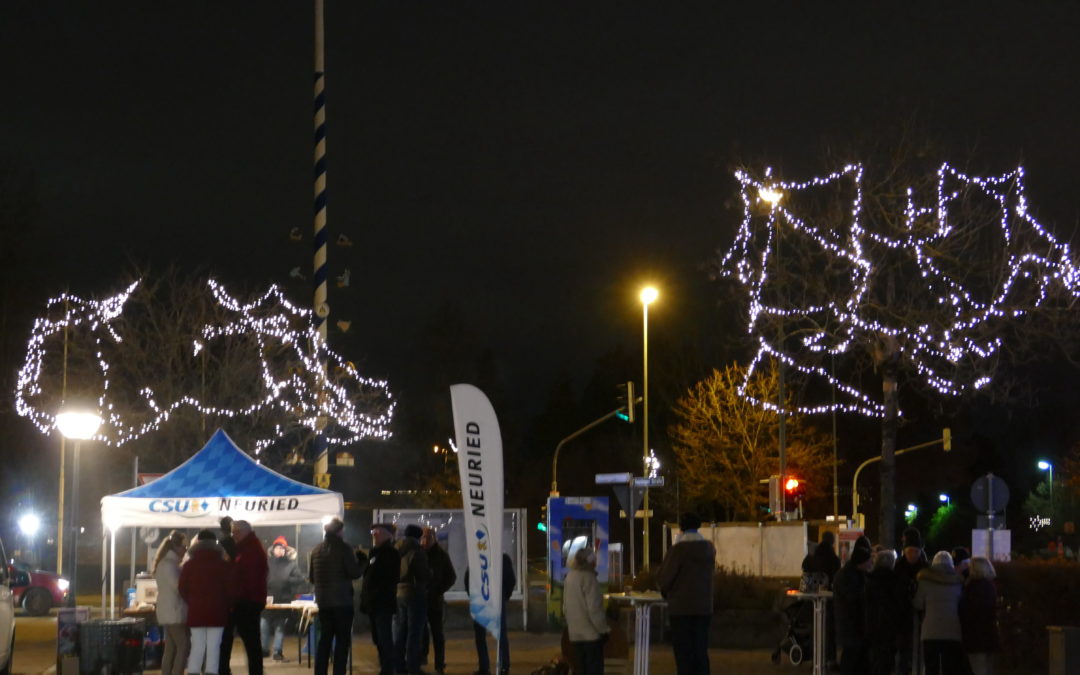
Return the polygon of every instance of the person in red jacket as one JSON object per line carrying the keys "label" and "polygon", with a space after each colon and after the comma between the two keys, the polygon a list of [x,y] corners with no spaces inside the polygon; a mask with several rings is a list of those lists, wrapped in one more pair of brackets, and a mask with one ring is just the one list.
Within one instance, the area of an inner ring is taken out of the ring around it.
{"label": "person in red jacket", "polygon": [[231,567],[223,548],[216,543],[214,531],[203,530],[196,536],[196,541],[189,549],[180,570],[178,586],[180,595],[188,606],[186,622],[191,632],[191,644],[186,671],[192,674],[204,673],[211,675],[219,673],[219,647],[223,630],[228,620],[229,610],[229,582]]}
{"label": "person in red jacket", "polygon": [[[236,555],[232,566],[230,594],[232,601],[231,621],[237,635],[242,639],[247,657],[249,674],[263,675],[263,652],[261,642],[260,620],[267,596],[268,561],[263,545],[253,531],[251,524],[243,519],[232,522],[232,537],[236,543]],[[223,644],[221,649],[222,673],[228,673],[227,665],[231,655],[232,644]]]}

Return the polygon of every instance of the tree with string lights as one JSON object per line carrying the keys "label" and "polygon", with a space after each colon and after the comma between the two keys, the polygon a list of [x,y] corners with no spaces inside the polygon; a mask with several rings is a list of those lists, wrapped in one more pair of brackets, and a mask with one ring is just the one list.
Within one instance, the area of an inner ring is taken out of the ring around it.
{"label": "tree with string lights", "polygon": [[198,450],[216,427],[221,427],[262,462],[272,466],[306,462],[305,449],[320,417],[328,421],[329,442],[342,446],[367,438],[387,437],[395,405],[386,382],[365,378],[316,336],[308,309],[291,304],[275,286],[247,303],[239,300],[213,279],[185,277],[171,269],[161,276],[143,275],[117,294],[98,301],[65,294],[49,301],[33,327],[15,391],[16,410],[45,433],[51,432],[64,396],[95,402],[104,422],[96,439],[109,445],[126,447],[149,460],[149,469],[167,470]]}
{"label": "tree with string lights", "polygon": [[[1037,222],[1025,198],[1022,169],[986,178],[970,175],[947,164],[921,177],[892,168],[880,179],[869,180],[861,164],[850,164],[833,173],[801,182],[783,180],[768,170],[756,178],[747,171],[736,172],[744,214],[734,242],[719,260],[719,273],[739,283],[746,310],[747,329],[756,350],[744,383],[760,368],[775,362],[800,388],[799,402],[784,413],[853,412],[882,419],[880,541],[886,546],[895,541],[895,448],[900,411],[898,388],[901,383],[953,398],[976,393],[1007,397],[1015,383],[999,374],[1000,366],[1030,357],[1048,338],[1061,345],[1067,338],[1062,325],[1076,326],[1072,307],[1080,290],[1080,277],[1071,250]],[[744,384],[742,393],[766,408],[779,409],[776,401],[756,397]],[[879,379],[881,396],[875,398],[864,385]]]}

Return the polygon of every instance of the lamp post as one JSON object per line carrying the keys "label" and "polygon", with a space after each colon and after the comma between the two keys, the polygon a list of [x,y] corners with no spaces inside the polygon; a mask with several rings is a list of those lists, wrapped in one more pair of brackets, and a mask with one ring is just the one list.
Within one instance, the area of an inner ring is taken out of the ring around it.
{"label": "lamp post", "polygon": [[1040,460],[1037,464],[1037,466],[1040,470],[1049,472],[1049,493],[1051,512],[1051,516],[1053,516],[1054,505],[1053,500],[1053,464],[1044,460]]}
{"label": "lamp post", "polygon": [[[34,512],[27,512],[18,519],[18,526],[20,531],[24,538],[24,542],[30,550],[30,557],[35,565],[38,563],[34,538],[40,527],[40,519]],[[4,564],[1,560],[0,564]]]}
{"label": "lamp post", "polygon": [[[777,384],[778,442],[779,480],[782,485],[786,482],[786,417],[785,370],[783,360],[777,360]],[[781,230],[779,226],[779,220],[775,218],[774,212],[783,197],[783,193],[776,187],[762,187],[758,193],[759,199],[767,204],[770,212],[770,221],[774,223],[775,233],[775,241],[774,254],[778,274],[783,268],[781,260]],[[780,507],[777,520],[785,520],[787,511],[785,490],[780,490]],[[779,340],[782,346],[784,336],[782,322],[779,327]]]}
{"label": "lamp post", "polygon": [[77,606],[77,577],[79,526],[78,518],[79,510],[79,458],[81,441],[92,438],[97,432],[102,421],[98,412],[65,405],[56,416],[56,426],[64,437],[74,441],[73,458],[72,500],[73,508],[72,524],[74,531],[71,576],[71,596]]}
{"label": "lamp post", "polygon": [[[648,306],[658,298],[658,290],[652,286],[646,286],[641,291],[639,296],[643,307],[643,413],[642,417],[643,425],[643,476],[649,476],[650,460],[648,426],[649,413],[648,400]],[[643,571],[648,571],[649,564],[649,489],[645,487],[642,504],[643,514]],[[628,516],[633,519],[634,513]]]}
{"label": "lamp post", "polygon": [[939,493],[939,501],[947,506],[951,505],[951,500],[949,495],[945,493]]}

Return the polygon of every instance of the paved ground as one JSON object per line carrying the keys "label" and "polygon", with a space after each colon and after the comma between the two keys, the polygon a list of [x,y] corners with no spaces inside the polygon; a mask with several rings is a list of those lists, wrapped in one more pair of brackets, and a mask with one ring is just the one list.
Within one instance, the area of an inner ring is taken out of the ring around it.
{"label": "paved ground", "polygon": [[[55,674],[55,613],[49,617],[39,618],[20,616],[17,621],[17,641],[13,672],[19,675]],[[511,673],[525,675],[550,662],[560,654],[560,635],[542,634],[511,632]],[[789,666],[772,665],[769,650],[711,650],[712,672],[745,674],[797,672]],[[471,675],[476,668],[475,648],[471,631],[448,631],[447,672],[451,675]],[[289,660],[284,662],[264,660],[264,668],[269,675],[310,675],[306,659],[302,664],[297,661],[299,647],[295,636],[286,639],[284,651]],[[376,654],[367,632],[353,638],[354,673],[378,672]],[[667,675],[675,672],[670,645],[653,645],[649,671],[658,675]],[[246,674],[247,668],[242,643],[237,641],[233,650],[232,668],[236,675]],[[489,640],[489,653],[494,655],[494,642]],[[430,665],[425,670],[432,672]]]}

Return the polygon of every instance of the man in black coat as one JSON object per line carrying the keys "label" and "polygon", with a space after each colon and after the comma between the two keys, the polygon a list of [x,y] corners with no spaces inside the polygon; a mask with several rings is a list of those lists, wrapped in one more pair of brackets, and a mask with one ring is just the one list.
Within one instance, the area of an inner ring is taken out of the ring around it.
{"label": "man in black coat", "polygon": [[352,580],[361,577],[361,569],[357,557],[349,545],[344,542],[341,536],[344,525],[340,519],[334,518],[324,526],[324,540],[313,549],[310,555],[309,578],[314,587],[315,599],[319,609],[318,615],[320,635],[317,647],[314,669],[315,675],[326,675],[332,647],[334,659],[334,675],[344,675],[348,667],[353,617],[353,597]]}
{"label": "man in black coat", "polygon": [[433,528],[427,526],[422,533],[421,544],[427,553],[430,576],[428,595],[427,623],[425,627],[423,653],[426,664],[429,642],[429,635],[434,648],[434,661],[435,671],[440,674],[445,672],[444,595],[456,582],[456,573],[449,555],[438,543],[436,534]]}
{"label": "man in black coat", "polygon": [[393,543],[394,537],[394,525],[376,522],[371,528],[373,547],[370,552],[368,566],[364,572],[361,594],[361,611],[368,614],[371,624],[372,637],[377,649],[380,667],[380,675],[394,675],[394,651],[392,630],[393,618],[397,608],[397,587],[400,575],[400,556]]}
{"label": "man in black coat", "polygon": [[914,527],[908,527],[902,534],[902,549],[894,568],[899,591],[904,600],[899,619],[899,631],[897,637],[897,675],[908,675],[912,670],[913,661],[918,662],[914,654],[914,649],[922,646],[915,630],[915,614],[911,603],[916,591],[918,573],[929,566],[924,550],[919,530]]}
{"label": "man in black coat", "polygon": [[[224,628],[219,648],[219,675],[231,675],[230,663],[235,631],[235,618],[231,610],[228,621]],[[238,551],[236,542],[232,534],[232,525],[234,521],[230,516],[224,516],[219,519],[220,533],[217,540],[218,544],[224,549],[231,564],[236,560]]]}
{"label": "man in black coat", "polygon": [[848,561],[837,574],[833,583],[836,639],[842,650],[840,666],[843,675],[862,675],[868,671],[869,665],[864,623],[865,619],[864,594],[867,574],[871,566],[871,554],[869,550],[857,545],[852,550]]}
{"label": "man in black coat", "polygon": [[[510,655],[509,651],[507,606],[516,585],[516,578],[512,560],[508,554],[502,553],[502,619],[500,623],[499,654],[499,675],[508,675],[510,666]],[[478,659],[478,669],[473,675],[491,675],[490,660],[487,643],[487,631],[485,627],[473,620],[474,635]],[[466,569],[464,581],[467,591],[469,587],[469,569]]]}

